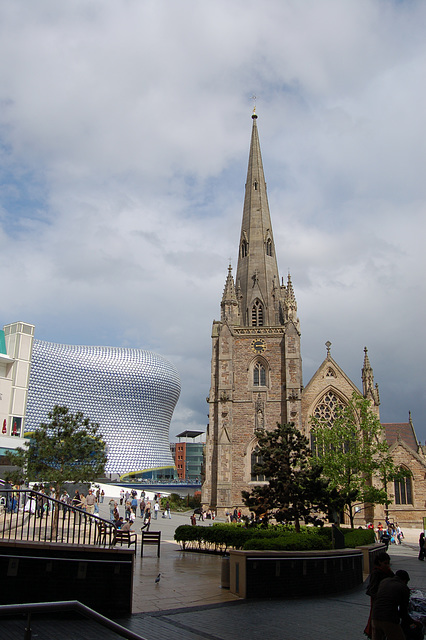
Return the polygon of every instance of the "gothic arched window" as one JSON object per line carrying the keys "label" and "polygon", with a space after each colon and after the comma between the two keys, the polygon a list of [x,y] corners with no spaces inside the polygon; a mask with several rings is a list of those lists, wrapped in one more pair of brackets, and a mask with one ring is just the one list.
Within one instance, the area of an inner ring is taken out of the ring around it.
{"label": "gothic arched window", "polygon": [[244,239],[241,244],[241,256],[242,258],[247,256],[248,254],[248,242]]}
{"label": "gothic arched window", "polygon": [[[325,423],[331,426],[335,419],[338,411],[344,408],[344,403],[331,389],[320,400],[314,410],[313,415],[323,423]],[[314,434],[311,431],[311,449],[316,455],[320,455],[321,451],[319,451],[317,445]]]}
{"label": "gothic arched window", "polygon": [[334,392],[330,390],[323,397],[317,405],[315,409],[313,414],[315,417],[331,426],[336,416],[336,412],[344,407],[344,403],[338,398]]}
{"label": "gothic arched window", "polygon": [[253,385],[256,386],[266,386],[266,370],[262,363],[258,362],[254,365],[253,372]]}
{"label": "gothic arched window", "polygon": [[262,303],[258,300],[256,300],[252,307],[252,326],[263,326],[263,307]]}
{"label": "gothic arched window", "polygon": [[[412,493],[412,483],[411,474],[399,480],[394,480],[395,504],[413,504]],[[403,467],[402,470],[408,474],[410,473],[408,468]]]}
{"label": "gothic arched window", "polygon": [[254,470],[255,465],[257,465],[262,464],[263,460],[259,453],[258,449],[256,449],[252,451],[251,458],[251,481],[255,481],[262,482],[266,481],[265,475],[257,473]]}
{"label": "gothic arched window", "polygon": [[272,256],[272,241],[269,237],[266,243],[266,253],[268,256]]}

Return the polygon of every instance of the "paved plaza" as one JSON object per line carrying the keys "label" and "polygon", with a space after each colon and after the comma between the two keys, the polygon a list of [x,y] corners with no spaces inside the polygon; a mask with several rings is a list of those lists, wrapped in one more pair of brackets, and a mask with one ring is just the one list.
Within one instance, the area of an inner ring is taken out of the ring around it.
{"label": "paved plaza", "polygon": [[[139,544],[135,560],[133,615],[116,621],[147,640],[234,640],[240,633],[251,640],[310,640],[315,637],[352,640],[365,638],[363,632],[369,613],[369,601],[363,585],[349,592],[333,596],[292,600],[242,600],[221,587],[221,558],[213,555],[182,552],[173,539],[174,530],[180,524],[189,524],[189,516],[172,514],[172,519],[163,519],[160,514],[158,521],[152,520],[151,529],[162,531],[161,557],[157,558],[155,546],[147,547],[141,559]],[[32,620],[33,640],[117,640],[120,636],[85,619],[72,619],[60,617],[52,620]],[[390,546],[393,570],[405,568],[411,576],[410,587],[426,589],[426,563],[417,561],[418,530],[406,530],[404,544]],[[25,620],[0,619],[0,640],[23,640]],[[101,516],[108,517],[107,500],[102,506]],[[138,518],[134,529],[139,532],[142,520]],[[160,572],[160,582],[156,584],[155,579]],[[211,526],[208,521],[197,526]]]}

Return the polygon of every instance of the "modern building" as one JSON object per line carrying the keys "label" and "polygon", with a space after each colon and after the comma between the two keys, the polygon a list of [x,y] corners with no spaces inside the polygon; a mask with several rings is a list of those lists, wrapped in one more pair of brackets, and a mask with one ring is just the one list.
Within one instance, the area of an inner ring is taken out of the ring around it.
{"label": "modern building", "polygon": [[48,413],[55,404],[67,406],[71,412],[81,411],[94,422],[99,423],[101,433],[107,445],[107,473],[154,479],[160,477],[173,478],[175,474],[174,461],[170,453],[169,440],[170,421],[180,394],[180,379],[176,367],[164,357],[146,350],[125,348],[64,345],[34,339],[34,326],[23,323],[15,323],[4,328],[4,339],[0,344],[1,417],[3,428],[0,438],[0,448],[16,448],[18,437],[36,430],[40,423],[48,421]]}
{"label": "modern building", "polygon": [[[215,509],[220,516],[237,506],[244,508],[241,492],[259,483],[252,469],[257,459],[255,429],[274,429],[277,424],[293,422],[309,440],[311,416],[328,416],[332,419],[336,406],[349,404],[353,391],[369,399],[373,411],[379,419],[379,394],[366,348],[362,371],[362,390],[358,389],[331,356],[331,342],[326,343],[326,358],[305,388],[302,379],[301,328],[297,313],[297,303],[290,274],[285,285],[279,274],[257,126],[257,116],[254,112],[241,230],[238,248],[236,280],[229,265],[221,302],[220,321],[213,321],[212,334],[211,384],[209,396],[209,422],[206,440],[206,466],[202,494],[202,505]],[[389,512],[403,526],[421,526],[426,496],[426,459],[418,443],[411,420],[406,424],[384,426],[394,461],[409,470],[410,476],[403,482],[395,482]],[[375,512],[366,509],[362,514],[364,521],[384,518],[382,507],[376,507]]]}
{"label": "modern building", "polygon": [[7,464],[7,453],[24,444],[23,435],[29,378],[30,362],[34,330],[34,326],[23,322],[17,322],[5,326],[0,332],[0,464]]}
{"label": "modern building", "polygon": [[197,483],[200,482],[203,474],[204,458],[204,444],[200,439],[204,432],[186,430],[176,436],[180,441],[171,445],[172,453],[174,457],[177,474],[179,479]]}

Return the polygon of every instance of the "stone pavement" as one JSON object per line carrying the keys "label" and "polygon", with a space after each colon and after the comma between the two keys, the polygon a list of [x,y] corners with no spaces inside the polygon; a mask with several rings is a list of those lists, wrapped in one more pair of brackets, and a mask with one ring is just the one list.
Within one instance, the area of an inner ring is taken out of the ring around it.
{"label": "stone pavement", "polygon": [[[292,600],[241,600],[220,587],[221,559],[213,555],[182,552],[173,541],[173,533],[178,524],[189,523],[189,516],[172,514],[172,520],[160,518],[151,522],[151,530],[162,530],[161,558],[157,559],[155,546],[145,548],[144,558],[140,558],[140,544],[135,559],[134,597],[133,616],[116,621],[148,640],[234,640],[239,633],[252,640],[311,640],[316,634],[334,640],[363,640],[363,632],[369,613],[369,601],[363,584],[354,590],[333,596]],[[104,640],[117,640],[119,636],[87,620],[61,619],[33,620],[33,640],[94,640],[100,638]],[[417,560],[417,542],[419,530],[408,530],[403,545],[391,545],[390,550],[393,571],[404,567],[411,576],[410,587],[426,589],[426,564]],[[0,619],[0,640],[23,640],[24,621]],[[139,517],[134,529],[139,531],[141,522]],[[156,585],[155,578],[161,572],[160,582]],[[106,516],[105,502],[100,515]],[[209,527],[210,521],[199,524]]]}

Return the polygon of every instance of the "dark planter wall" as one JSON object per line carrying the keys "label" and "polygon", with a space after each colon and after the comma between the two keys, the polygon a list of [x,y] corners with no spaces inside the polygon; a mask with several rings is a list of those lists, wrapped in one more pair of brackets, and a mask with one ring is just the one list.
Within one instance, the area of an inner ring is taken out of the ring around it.
{"label": "dark planter wall", "polygon": [[242,597],[251,598],[287,598],[329,594],[346,590],[363,583],[363,553],[355,549],[329,552],[301,552],[297,553],[287,552],[230,552],[231,575],[231,591]]}
{"label": "dark planter wall", "polygon": [[73,600],[77,600],[99,612],[111,615],[132,613],[133,552],[126,549],[120,550],[95,549],[82,546],[16,543],[0,543],[0,604],[11,604]]}

